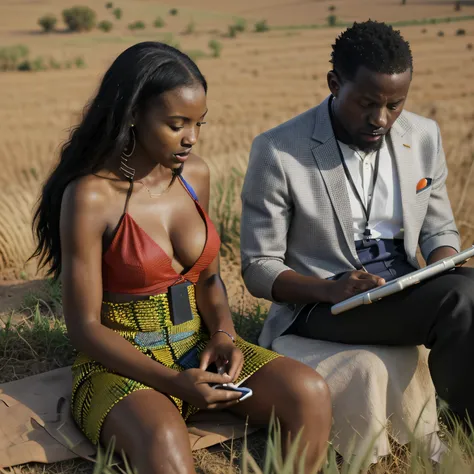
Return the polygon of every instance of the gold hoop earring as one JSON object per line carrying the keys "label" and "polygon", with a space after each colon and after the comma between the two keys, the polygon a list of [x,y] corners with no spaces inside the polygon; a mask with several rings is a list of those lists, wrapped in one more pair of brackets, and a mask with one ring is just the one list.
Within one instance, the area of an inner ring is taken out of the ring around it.
{"label": "gold hoop earring", "polygon": [[121,165],[119,169],[126,178],[130,180],[134,180],[135,169],[128,165],[128,160],[133,154],[135,150],[136,144],[136,139],[134,130],[132,125],[130,129],[132,137],[131,141],[132,143],[131,150],[128,154],[126,150],[130,148],[130,143],[125,147],[121,154]]}

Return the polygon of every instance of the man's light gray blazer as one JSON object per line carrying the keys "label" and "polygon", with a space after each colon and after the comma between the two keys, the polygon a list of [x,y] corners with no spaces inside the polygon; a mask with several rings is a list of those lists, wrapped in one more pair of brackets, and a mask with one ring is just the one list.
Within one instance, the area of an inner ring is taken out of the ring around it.
{"label": "man's light gray blazer", "polygon": [[[253,295],[272,301],[272,285],[280,273],[286,270],[293,270],[302,274],[327,278],[339,273],[361,268],[355,248],[351,210],[344,174],[328,112],[328,98],[322,104],[256,137],[252,145],[249,164],[242,192],[241,251],[242,273],[246,286]],[[435,121],[404,111],[392,127],[387,142],[395,158],[401,189],[405,246],[410,263],[417,267],[416,251],[419,244],[424,259],[439,246],[450,246],[459,251],[460,241],[446,189],[447,168],[439,130]],[[286,304],[273,304],[259,339],[260,346],[270,347],[273,340],[287,330],[301,306]],[[424,178],[432,178],[431,185],[417,193],[417,183]]]}

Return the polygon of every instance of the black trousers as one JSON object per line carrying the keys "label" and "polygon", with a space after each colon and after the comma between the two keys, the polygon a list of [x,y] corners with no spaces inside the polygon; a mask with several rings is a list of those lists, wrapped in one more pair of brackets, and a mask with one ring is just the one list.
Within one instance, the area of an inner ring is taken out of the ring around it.
{"label": "black trousers", "polygon": [[474,423],[474,268],[457,268],[451,271],[416,285],[370,305],[364,305],[336,316],[331,314],[329,304],[307,305],[287,332],[316,339],[351,344],[414,345],[424,345],[431,350],[429,357],[429,368],[438,396],[448,403],[452,411],[463,417],[467,414]]}

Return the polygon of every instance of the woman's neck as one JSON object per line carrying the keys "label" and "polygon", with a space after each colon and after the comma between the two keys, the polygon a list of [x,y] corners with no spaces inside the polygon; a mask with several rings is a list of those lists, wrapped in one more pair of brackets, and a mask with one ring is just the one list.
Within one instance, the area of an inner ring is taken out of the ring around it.
{"label": "woman's neck", "polygon": [[[133,179],[136,181],[141,181],[153,186],[169,181],[173,174],[172,170],[160,164],[157,160],[150,157],[137,141],[137,143],[134,152],[126,161],[127,166],[134,170],[134,175]],[[117,169],[119,170],[123,159],[121,156],[118,161],[118,165]]]}

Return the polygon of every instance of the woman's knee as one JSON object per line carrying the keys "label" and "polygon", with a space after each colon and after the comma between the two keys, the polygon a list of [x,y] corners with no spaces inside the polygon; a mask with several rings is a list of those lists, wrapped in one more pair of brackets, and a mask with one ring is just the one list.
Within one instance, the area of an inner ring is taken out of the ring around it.
{"label": "woman's knee", "polygon": [[146,473],[160,474],[163,473],[195,473],[188,433],[184,421],[182,419],[167,423],[148,424],[135,438],[127,449],[129,457],[133,465],[137,467],[139,474]]}
{"label": "woman's knee", "polygon": [[298,401],[297,406],[306,407],[306,406],[313,407],[317,405],[322,408],[327,408],[330,412],[331,402],[331,397],[329,388],[322,376],[313,369],[302,364],[300,365],[302,366],[292,377],[291,384],[291,388],[294,392],[293,397]]}
{"label": "woman's knee", "polygon": [[171,401],[164,395],[151,390],[135,392],[117,404],[106,418],[102,435],[102,442],[107,443],[113,436],[116,440],[116,451],[125,452],[132,464],[138,468],[138,472],[155,473],[194,472],[189,437],[185,423],[179,412]]}
{"label": "woman's knee", "polygon": [[299,362],[287,358],[287,366],[282,373],[284,377],[284,386],[280,389],[284,391],[284,407],[294,418],[298,413],[303,417],[317,412],[321,414],[326,413],[329,417],[331,414],[331,397],[329,388],[322,376],[313,369]]}
{"label": "woman's knee", "polygon": [[183,420],[182,419],[174,423],[161,423],[150,427],[142,432],[141,440],[139,440],[137,444],[140,449],[153,453],[164,450],[171,452],[169,453],[191,449],[187,429]]}

